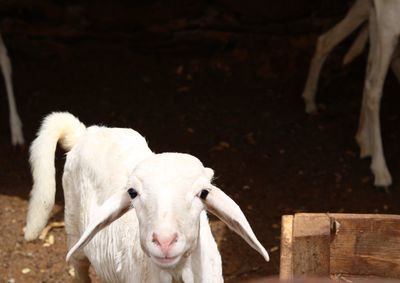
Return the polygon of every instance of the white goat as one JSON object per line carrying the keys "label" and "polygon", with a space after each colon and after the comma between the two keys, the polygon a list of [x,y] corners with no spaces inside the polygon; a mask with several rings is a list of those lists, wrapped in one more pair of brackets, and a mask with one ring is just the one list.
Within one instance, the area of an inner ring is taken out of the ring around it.
{"label": "white goat", "polygon": [[63,175],[63,184],[65,199],[65,227],[67,232],[69,252],[66,259],[74,265],[77,282],[89,282],[88,268],[91,263],[100,278],[106,282],[223,282],[221,259],[207,219],[206,210],[216,215],[268,261],[268,253],[258,241],[240,208],[233,200],[212,184],[213,169],[205,168],[199,160],[191,155],[179,153],[153,153],[142,136],[131,129],[113,128],[94,126],[87,128],[76,118],[68,113],[53,113],[45,119],[36,139],[31,146],[31,163],[34,183],[30,200],[25,231],[25,240],[34,240],[46,224],[54,203],[55,183],[54,153],[58,140],[68,152]]}
{"label": "white goat", "polygon": [[14,95],[11,74],[12,76],[12,70],[10,61],[7,50],[2,38],[0,33],[0,64],[5,83],[8,100],[9,108],[9,119],[11,134],[12,145],[24,145],[24,139],[22,129],[22,124],[19,116],[17,110]]}
{"label": "white goat", "polygon": [[375,185],[387,187],[393,182],[386,164],[383,151],[380,128],[379,112],[384,80],[390,63],[396,76],[400,81],[400,59],[396,51],[400,29],[400,1],[396,0],[375,1],[371,0],[357,0],[351,8],[345,18],[329,31],[319,37],[317,48],[312,60],[305,89],[303,93],[307,113],[316,112],[315,95],[320,71],[325,60],[333,48],[363,23],[368,21],[368,26],[363,28],[344,60],[345,64],[349,62],[361,52],[369,36],[370,40],[370,47],[362,103],[359,126],[356,138],[361,150],[361,157],[372,156],[371,169],[375,177]]}

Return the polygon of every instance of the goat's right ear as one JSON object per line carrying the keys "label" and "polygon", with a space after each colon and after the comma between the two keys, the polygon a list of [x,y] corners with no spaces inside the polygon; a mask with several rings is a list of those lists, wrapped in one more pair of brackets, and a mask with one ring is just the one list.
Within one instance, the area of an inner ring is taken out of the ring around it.
{"label": "goat's right ear", "polygon": [[130,190],[116,193],[108,199],[95,211],[94,216],[84,232],[81,236],[77,243],[70,249],[65,260],[69,261],[71,257],[75,253],[82,248],[101,230],[119,218],[128,211],[132,208],[131,202],[132,198],[132,192]]}

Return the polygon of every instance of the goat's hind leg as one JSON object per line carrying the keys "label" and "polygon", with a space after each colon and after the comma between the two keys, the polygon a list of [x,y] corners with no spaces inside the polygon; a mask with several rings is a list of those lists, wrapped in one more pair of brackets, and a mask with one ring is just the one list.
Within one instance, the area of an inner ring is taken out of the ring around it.
{"label": "goat's hind leg", "polygon": [[392,58],[391,64],[391,68],[393,72],[399,83],[400,83],[400,50],[398,45],[396,48],[396,49],[395,53]]}
{"label": "goat's hind leg", "polygon": [[362,98],[362,102],[359,121],[359,126],[355,138],[360,148],[360,157],[363,158],[368,157],[372,155],[372,142],[370,120],[367,110],[367,91],[370,85],[369,79],[371,76],[371,70],[372,62],[377,51],[377,44],[375,44],[377,38],[376,21],[374,17],[371,17],[369,24],[370,42],[371,42],[367,60],[365,80],[364,81],[364,88]]}
{"label": "goat's hind leg", "polygon": [[[365,83],[365,89],[364,94],[365,98],[366,114],[368,121],[369,132],[371,145],[371,157],[372,155],[371,169],[375,178],[374,186],[388,187],[392,182],[391,176],[387,167],[383,151],[379,113],[383,87],[386,75],[395,49],[398,41],[398,35],[389,30],[385,30],[377,25],[378,27],[376,40],[371,41],[371,51],[373,51],[371,65],[368,71]],[[376,43],[376,48],[372,47]]]}
{"label": "goat's hind leg", "polygon": [[363,52],[364,49],[367,44],[369,36],[369,26],[368,24],[364,24],[364,25],[359,32],[351,47],[345,55],[343,61],[343,65],[346,65],[350,63]]}
{"label": "goat's hind leg", "polygon": [[369,12],[369,1],[365,0],[357,0],[355,4],[351,8],[343,20],[327,32],[319,37],[318,40],[317,47],[312,59],[305,88],[302,95],[305,101],[306,106],[305,111],[308,113],[312,113],[318,111],[315,102],[315,94],[317,89],[320,72],[323,64],[325,60],[334,47],[338,44],[350,34],[368,18]]}
{"label": "goat's hind leg", "polygon": [[8,56],[6,47],[0,34],[0,63],[5,83],[8,100],[9,108],[9,115],[10,125],[12,144],[15,145],[24,145],[24,139],[22,129],[22,124],[20,118],[18,114],[13,90],[12,81],[11,74],[12,76],[12,70],[10,60]]}
{"label": "goat's hind leg", "polygon": [[364,91],[362,98],[362,102],[359,121],[359,125],[356,136],[355,137],[356,141],[360,148],[360,157],[363,158],[371,156],[372,152],[371,145],[371,139],[370,122],[367,113],[367,104],[365,90]]}

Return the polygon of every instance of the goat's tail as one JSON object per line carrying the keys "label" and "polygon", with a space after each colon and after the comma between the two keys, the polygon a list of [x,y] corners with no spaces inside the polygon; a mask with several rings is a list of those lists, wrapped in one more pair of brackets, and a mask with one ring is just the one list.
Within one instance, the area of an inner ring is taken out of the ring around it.
{"label": "goat's tail", "polygon": [[54,158],[58,141],[64,150],[69,151],[78,142],[80,137],[85,133],[86,129],[85,125],[72,115],[66,112],[60,112],[48,115],[44,120],[36,138],[33,142],[30,148],[30,161],[33,178],[33,187],[31,192],[27,216],[27,221],[24,233],[25,240],[33,240],[37,238],[47,223],[51,211],[54,205],[56,188]]}

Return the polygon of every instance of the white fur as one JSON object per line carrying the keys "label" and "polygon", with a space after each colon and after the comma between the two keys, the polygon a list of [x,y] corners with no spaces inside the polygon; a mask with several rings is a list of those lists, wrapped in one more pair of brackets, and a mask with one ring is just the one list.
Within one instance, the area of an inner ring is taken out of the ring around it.
{"label": "white fur", "polygon": [[371,169],[375,178],[375,185],[387,187],[393,182],[385,161],[381,137],[379,112],[383,86],[389,64],[400,81],[400,59],[398,55],[398,39],[400,32],[400,1],[396,0],[356,0],[344,19],[326,33],[319,37],[317,48],[312,60],[306,85],[303,94],[307,113],[316,112],[315,95],[320,71],[325,60],[333,48],[349,35],[358,27],[366,22],[368,23],[360,32],[349,52],[345,55],[344,64],[348,63],[361,52],[369,35],[370,41],[370,47],[361,110],[359,126],[356,137],[361,150],[361,157],[372,156]]}
{"label": "white fur", "polygon": [[[56,113],[48,116],[44,121],[37,138],[31,148],[31,161],[34,183],[28,212],[25,238],[29,240],[34,239],[45,224],[53,204],[55,191],[53,158],[56,142],[60,140],[65,149],[69,150],[64,168],[63,183],[65,202],[65,223],[70,251],[67,257],[76,269],[76,282],[89,282],[88,269],[90,264],[94,267],[98,276],[105,282],[186,282],[223,282],[221,262],[221,258],[210,229],[205,209],[209,210],[219,217],[268,260],[268,254],[256,238],[239,207],[219,189],[211,184],[213,170],[204,167],[198,159],[188,154],[174,153],[154,154],[149,148],[144,138],[138,133],[130,129],[110,128],[94,126],[87,128],[69,113]],[[165,253],[155,241],[155,234],[159,240],[177,234],[176,239]],[[135,188],[139,195],[132,200],[127,192],[128,188]],[[206,200],[202,200],[198,197],[204,188],[210,191]],[[159,262],[158,257],[165,258],[167,262]]]}
{"label": "white fur", "polygon": [[13,145],[24,145],[24,139],[22,129],[22,125],[17,109],[13,89],[12,80],[11,75],[12,77],[12,70],[10,61],[6,47],[0,33],[0,64],[5,83],[9,107],[9,119],[11,134],[11,140]]}
{"label": "white fur", "polygon": [[67,150],[71,149],[73,144],[76,144],[79,138],[86,131],[86,127],[73,116],[68,113],[53,113],[45,119],[40,129],[39,134],[32,144],[30,150],[30,157],[33,179],[33,187],[31,193],[31,198],[29,204],[29,211],[27,221],[27,226],[25,232],[25,240],[31,240],[36,239],[46,224],[50,213],[54,205],[55,197],[55,175],[54,158],[57,142],[60,141],[62,147]]}

